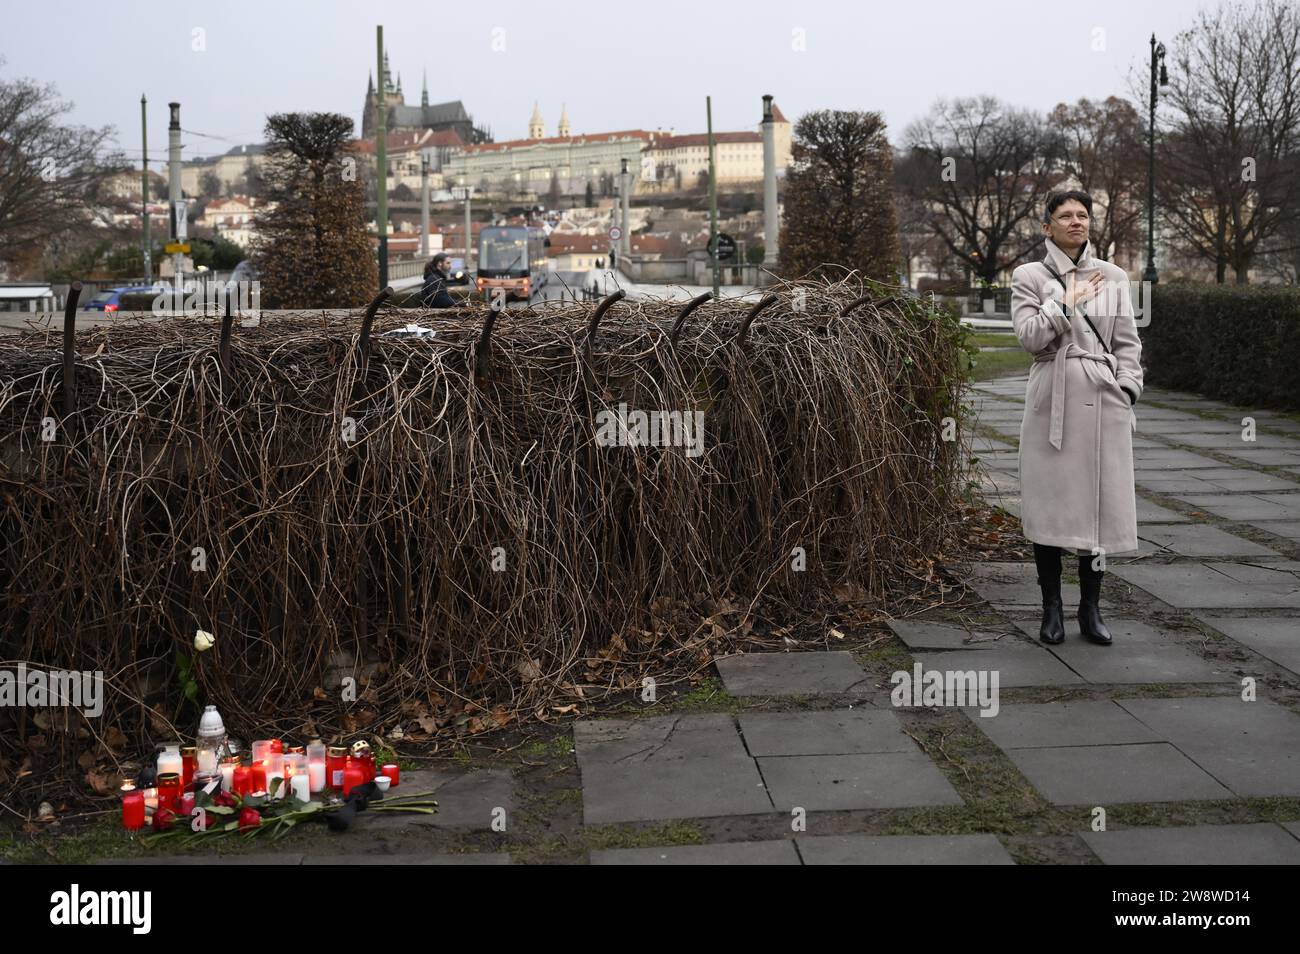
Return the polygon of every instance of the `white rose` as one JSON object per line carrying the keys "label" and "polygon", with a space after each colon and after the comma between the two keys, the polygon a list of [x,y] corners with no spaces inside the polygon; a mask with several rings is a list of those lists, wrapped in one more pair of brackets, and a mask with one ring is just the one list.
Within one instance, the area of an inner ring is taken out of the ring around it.
{"label": "white rose", "polygon": [[215,638],[212,634],[202,630],[197,630],[194,640],[194,647],[196,651],[201,652],[209,650],[214,644]]}

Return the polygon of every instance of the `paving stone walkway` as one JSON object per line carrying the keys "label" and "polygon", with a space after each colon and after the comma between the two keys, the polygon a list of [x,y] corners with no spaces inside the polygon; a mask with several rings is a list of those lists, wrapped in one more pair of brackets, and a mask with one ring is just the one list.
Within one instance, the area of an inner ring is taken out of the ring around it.
{"label": "paving stone walkway", "polygon": [[[1207,399],[1148,388],[1139,411],[1134,463],[1141,545],[1137,556],[1111,561],[1102,606],[1117,642],[1107,649],[1084,642],[1072,617],[1064,644],[1050,648],[1036,641],[1040,599],[1032,563],[978,563],[968,568],[968,582],[991,606],[997,621],[977,627],[916,618],[890,622],[909,662],[929,672],[996,672],[1007,697],[993,714],[968,705],[962,712],[1039,798],[1080,819],[1074,838],[1092,863],[1300,862],[1300,821],[1091,828],[1095,809],[1183,809],[1198,802],[1245,806],[1249,799],[1296,799],[1300,792],[1300,551],[1300,467],[1300,424],[1260,412],[1255,442],[1242,441],[1241,410]],[[716,661],[724,689],[737,700],[799,701],[813,709],[580,722],[575,737],[587,823],[808,812],[813,833],[823,817],[888,809],[972,808],[940,755],[907,728],[917,709],[897,708],[849,652],[745,654]],[[593,864],[1014,863],[1004,840],[1028,857],[1025,839],[1002,839],[992,832],[952,834],[803,833],[788,838],[593,852]],[[1022,375],[980,386],[974,392],[970,453],[978,458],[982,494],[1018,517],[1018,439],[1026,380]],[[1063,595],[1072,613],[1079,587],[1067,581]],[[1243,677],[1258,683],[1254,701],[1243,700]],[[1300,820],[1300,800],[1281,809]],[[1037,700],[1046,691],[1071,697]]]}

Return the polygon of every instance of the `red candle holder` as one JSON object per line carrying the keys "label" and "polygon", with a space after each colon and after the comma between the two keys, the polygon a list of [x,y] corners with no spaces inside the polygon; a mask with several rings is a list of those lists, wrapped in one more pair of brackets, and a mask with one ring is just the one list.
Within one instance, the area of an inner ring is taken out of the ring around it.
{"label": "red candle holder", "polygon": [[365,783],[365,770],[361,761],[348,758],[344,769],[343,787],[342,792],[345,798],[354,787]]}
{"label": "red candle holder", "polygon": [[136,788],[123,788],[122,801],[122,821],[124,829],[132,831],[138,830],[145,825],[145,801],[144,794]]}
{"label": "red candle holder", "polygon": [[382,766],[381,771],[382,775],[390,779],[390,788],[397,788],[400,782],[400,769],[398,765],[390,763]]}
{"label": "red candle holder", "polygon": [[197,763],[197,747],[182,747],[182,787],[188,787],[191,783],[194,776]]}
{"label": "red candle holder", "polygon": [[252,772],[251,767],[240,765],[233,770],[231,790],[235,795],[242,797],[248,795],[252,790]]}
{"label": "red candle holder", "polygon": [[158,776],[157,781],[159,807],[165,807],[174,811],[178,811],[183,779],[179,773],[165,773]]}
{"label": "red candle holder", "polygon": [[284,754],[284,749],[283,740],[279,738],[270,739],[272,753],[277,754]]}
{"label": "red candle holder", "polygon": [[250,789],[250,793],[263,792],[267,790],[267,766],[265,761],[256,761],[250,767],[250,777],[249,781]]}

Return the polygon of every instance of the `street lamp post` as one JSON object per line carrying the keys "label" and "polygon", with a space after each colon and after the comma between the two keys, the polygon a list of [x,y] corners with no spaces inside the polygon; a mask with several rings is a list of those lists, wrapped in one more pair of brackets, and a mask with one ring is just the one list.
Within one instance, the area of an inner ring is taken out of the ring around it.
{"label": "street lamp post", "polygon": [[1153,285],[1159,280],[1154,258],[1154,164],[1155,118],[1158,95],[1158,86],[1168,86],[1168,78],[1164,62],[1166,50],[1162,43],[1158,43],[1153,32],[1150,41],[1151,52],[1150,59],[1149,146],[1148,181],[1148,258],[1143,280]]}

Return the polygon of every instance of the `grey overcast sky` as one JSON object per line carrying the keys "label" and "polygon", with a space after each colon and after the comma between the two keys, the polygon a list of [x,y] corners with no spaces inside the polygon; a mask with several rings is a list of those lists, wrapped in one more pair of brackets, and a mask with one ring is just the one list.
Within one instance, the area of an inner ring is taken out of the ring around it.
{"label": "grey overcast sky", "polygon": [[148,95],[150,159],[165,159],[168,100],[181,102],[186,158],[223,152],[232,145],[260,141],[266,114],[283,111],[339,111],[359,122],[368,73],[376,64],[375,25],[383,23],[392,71],[400,72],[407,103],[419,103],[422,71],[427,70],[431,103],[461,98],[476,122],[489,125],[497,141],[523,137],[535,99],[551,136],[564,103],[575,134],[630,128],[674,128],[679,133],[705,130],[705,94],[712,94],[715,130],[749,129],[759,120],[762,93],[772,93],[789,119],[818,108],[877,109],[886,117],[893,141],[938,98],[986,93],[1041,111],[1063,101],[1129,94],[1129,75],[1144,64],[1152,31],[1166,43],[1192,24],[1198,0],[905,0],[853,2],[738,0],[731,2],[521,2],[421,3],[396,0],[229,0],[201,3],[124,0],[0,0],[0,75],[52,82],[74,105],[74,123],[116,126],[118,145],[139,160],[139,96]]}

